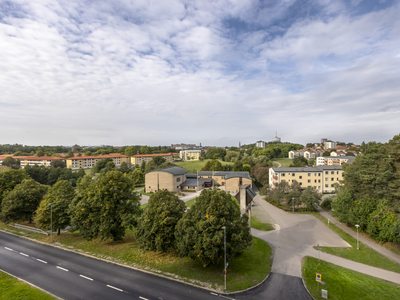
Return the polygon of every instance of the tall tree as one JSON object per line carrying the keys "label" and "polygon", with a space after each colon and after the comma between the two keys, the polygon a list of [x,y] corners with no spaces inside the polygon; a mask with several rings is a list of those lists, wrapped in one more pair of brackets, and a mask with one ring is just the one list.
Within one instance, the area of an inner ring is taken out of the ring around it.
{"label": "tall tree", "polygon": [[5,223],[16,222],[24,220],[28,220],[31,224],[33,214],[38,207],[40,202],[47,191],[47,186],[39,183],[32,179],[24,179],[20,184],[16,185],[14,189],[6,194],[3,199],[2,206],[2,211],[1,216]]}
{"label": "tall tree", "polygon": [[112,158],[108,157],[103,159],[102,159],[96,162],[96,164],[92,167],[94,173],[98,173],[101,172],[102,169],[105,168],[108,162],[112,162],[114,165],[115,168],[115,165]]}
{"label": "tall tree", "polygon": [[126,147],[124,154],[128,156],[132,156],[137,154],[137,150],[136,147],[132,146],[128,146],[130,147]]}
{"label": "tall tree", "polygon": [[136,192],[133,191],[133,185],[129,177],[118,171],[112,171],[105,174],[101,174],[97,180],[87,183],[86,176],[82,181],[87,185],[82,187],[77,196],[78,201],[74,200],[71,206],[71,222],[75,228],[79,229],[80,235],[85,239],[90,240],[100,236],[101,240],[112,239],[115,241],[123,239],[126,229],[131,228],[136,224],[141,211],[139,204],[140,199]]}
{"label": "tall tree", "polygon": [[28,174],[23,169],[13,170],[14,169],[4,172],[0,172],[0,213],[2,209],[2,201],[4,197],[6,192],[9,192],[13,190],[15,186],[21,183],[24,179],[28,179],[30,178]]}
{"label": "tall tree", "polygon": [[138,225],[136,231],[136,236],[141,248],[145,250],[161,251],[165,251],[175,246],[175,236],[176,226],[178,222],[182,217],[186,209],[185,203],[172,193],[165,190],[160,190],[151,196],[143,214],[138,221]]}
{"label": "tall tree", "polygon": [[252,239],[248,225],[248,219],[247,215],[241,216],[238,203],[233,201],[230,195],[223,191],[220,191],[216,190],[203,190],[196,202],[177,224],[176,237],[177,250],[180,256],[187,256],[193,260],[198,261],[205,267],[212,264],[218,264],[223,262],[224,252],[224,231],[222,227],[226,226],[226,245],[227,261],[230,262],[243,253],[244,249],[250,246]]}
{"label": "tall tree", "polygon": [[130,177],[134,185],[137,186],[143,185],[145,182],[145,177],[143,173],[140,169],[136,169],[129,173],[129,177]]}
{"label": "tall tree", "polygon": [[209,160],[211,161],[207,161],[206,165],[201,169],[204,171],[224,171],[224,167],[222,165],[220,161],[216,160]]}
{"label": "tall tree", "polygon": [[[51,221],[51,212],[52,214],[52,221],[53,229],[57,230],[60,236],[60,230],[63,229],[70,224],[70,219],[69,206],[75,196],[75,192],[74,189],[68,181],[62,180],[64,181],[59,181],[50,188],[48,192],[40,203],[39,207],[36,211],[35,221],[36,225],[40,228],[46,229],[50,229]],[[51,206],[49,205],[51,202]]]}

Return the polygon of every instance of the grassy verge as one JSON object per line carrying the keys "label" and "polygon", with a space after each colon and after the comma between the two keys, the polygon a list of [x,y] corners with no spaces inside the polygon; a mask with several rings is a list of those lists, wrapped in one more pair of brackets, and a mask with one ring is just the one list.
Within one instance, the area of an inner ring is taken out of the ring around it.
{"label": "grassy verge", "polygon": [[[353,271],[322,261],[318,262],[317,258],[306,257],[303,263],[302,271],[304,280],[307,288],[315,299],[322,299],[321,294],[321,288],[328,291],[328,299],[352,299],[374,300],[378,299],[382,300],[387,299],[399,299],[400,295],[400,288],[395,284]],[[326,284],[319,284],[319,290],[317,290],[316,273],[320,273],[322,281]]]}
{"label": "grassy verge", "polygon": [[151,196],[153,193],[145,193],[143,189],[141,190],[137,190],[137,192],[143,195]]}
{"label": "grassy verge", "polygon": [[[178,162],[174,163],[175,165],[183,168],[190,172],[195,174],[198,170],[200,172],[201,170],[206,164],[210,159],[206,159],[202,161],[190,161]],[[233,163],[231,162],[226,162],[219,160],[219,163],[220,161],[222,165],[233,165]]]}
{"label": "grassy verge", "polygon": [[17,279],[7,274],[0,271],[0,300],[13,299],[13,300],[26,299],[45,299],[43,300],[52,299],[57,299],[40,290],[33,287],[28,284]]}
{"label": "grassy verge", "polygon": [[274,230],[274,228],[271,224],[267,223],[264,223],[258,220],[256,217],[252,216],[251,217],[251,227],[259,230],[268,231]]}
{"label": "grassy verge", "polygon": [[286,158],[276,158],[278,159],[273,159],[274,162],[279,162],[281,165],[281,167],[289,167],[289,166],[293,161],[292,159]]}
{"label": "grassy verge", "polygon": [[[331,247],[320,247],[320,250],[334,255],[376,267],[400,273],[400,265],[377,252],[366,245],[360,242],[359,243],[359,250],[357,250],[357,240],[350,235],[331,223],[330,222],[329,228],[339,235],[342,239],[349,243],[353,248]],[[320,220],[326,225],[328,226],[328,222],[326,218],[315,212],[313,215]]]}
{"label": "grassy verge", "polygon": [[[188,258],[180,258],[173,250],[165,253],[148,251],[146,252],[141,251],[134,235],[134,230],[128,230],[123,241],[114,242],[109,240],[101,242],[99,239],[88,241],[81,238],[78,233],[63,233],[59,236],[53,234],[53,244],[110,261],[119,263],[182,280],[197,285],[222,291],[224,283],[223,268],[223,262],[219,265],[204,268],[200,263],[194,262]],[[253,237],[253,243],[243,254],[229,265],[227,279],[227,288],[229,292],[237,291],[251,287],[262,281],[268,275],[272,263],[271,250],[268,244],[263,241]],[[50,242],[50,237],[12,228],[8,227],[4,223],[0,223],[0,229],[5,229],[14,233],[18,232],[22,235],[45,242]]]}
{"label": "grassy verge", "polygon": [[185,203],[187,207],[191,207],[195,202],[197,198],[190,200],[186,202]]}

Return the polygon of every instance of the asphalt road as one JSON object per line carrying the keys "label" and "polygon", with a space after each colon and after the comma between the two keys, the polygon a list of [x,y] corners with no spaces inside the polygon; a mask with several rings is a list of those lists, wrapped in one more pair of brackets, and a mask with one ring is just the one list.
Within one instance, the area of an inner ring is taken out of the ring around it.
{"label": "asphalt road", "polygon": [[8,234],[0,232],[0,269],[37,286],[63,299],[117,299],[166,300],[183,299],[187,300],[196,299],[235,299],[239,300],[268,299],[311,299],[305,289],[299,277],[275,273],[271,273],[268,279],[260,286],[247,292],[226,296],[213,294],[205,290],[131,269],[94,259],[71,252],[40,244]]}

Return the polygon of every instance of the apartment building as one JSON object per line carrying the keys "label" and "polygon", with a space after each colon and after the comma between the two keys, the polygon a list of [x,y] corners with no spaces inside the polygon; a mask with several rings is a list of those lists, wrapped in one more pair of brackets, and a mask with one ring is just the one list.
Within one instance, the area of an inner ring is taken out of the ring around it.
{"label": "apartment building", "polygon": [[1,166],[3,161],[6,157],[10,156],[14,158],[15,159],[19,159],[20,161],[20,166],[21,168],[25,168],[25,166],[36,166],[34,165],[41,166],[51,167],[51,162],[55,160],[60,160],[65,162],[65,159],[59,157],[43,156],[40,157],[36,156],[19,156],[5,155],[1,155],[0,158],[0,164]]}
{"label": "apartment building", "polygon": [[311,159],[315,159],[318,157],[322,156],[324,152],[323,150],[314,149],[310,148],[302,148],[304,149],[297,150],[293,150],[289,151],[288,156],[290,159],[294,159],[296,157],[305,157],[307,160]]}
{"label": "apartment building", "polygon": [[179,155],[179,153],[161,153],[159,154],[139,154],[135,155],[130,158],[130,163],[133,165],[141,165],[143,161],[144,162],[147,162],[146,163],[153,158],[159,156],[159,157],[163,157],[166,161],[172,162],[174,159],[174,157]]}
{"label": "apartment building", "polygon": [[316,165],[319,166],[327,165],[330,166],[340,166],[344,163],[353,163],[355,159],[355,157],[353,156],[326,156],[324,157],[318,157],[316,161]]}
{"label": "apartment building", "polygon": [[263,148],[264,149],[266,145],[266,142],[264,141],[260,141],[262,140],[256,142],[256,147],[261,148]]}
{"label": "apartment building", "polygon": [[184,160],[199,160],[201,156],[201,150],[183,150],[179,152],[179,157]]}
{"label": "apartment building", "polygon": [[343,172],[341,166],[314,166],[316,167],[282,168],[269,168],[269,184],[272,189],[279,183],[285,181],[290,184],[294,181],[297,181],[300,185],[304,189],[309,186],[314,187],[320,192],[334,192],[334,183],[339,183],[343,178]]}
{"label": "apartment building", "polygon": [[83,169],[92,168],[99,160],[107,158],[111,158],[113,161],[116,167],[120,167],[122,163],[123,162],[127,163],[129,167],[130,161],[129,156],[128,156],[121,154],[116,153],[112,153],[112,154],[101,155],[95,156],[77,156],[71,157],[66,159],[66,167],[72,169]]}

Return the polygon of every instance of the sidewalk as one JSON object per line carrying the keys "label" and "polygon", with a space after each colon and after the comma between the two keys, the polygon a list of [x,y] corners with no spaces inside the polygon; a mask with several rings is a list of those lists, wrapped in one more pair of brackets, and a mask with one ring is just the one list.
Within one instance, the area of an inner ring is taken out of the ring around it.
{"label": "sidewalk", "polygon": [[[388,258],[399,264],[400,264],[400,256],[399,256],[388,250],[384,248],[378,244],[359,235],[359,238],[358,236],[359,241],[373,249]],[[357,237],[357,232],[352,230],[345,225],[341,223],[329,213],[322,209],[323,208],[318,208],[318,212],[332,223],[356,239]]]}

